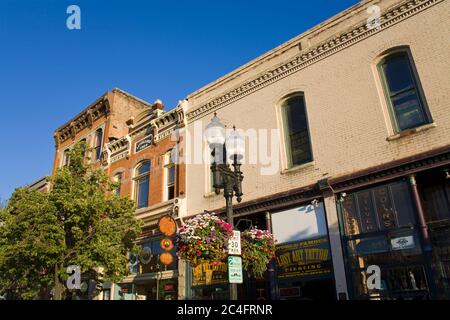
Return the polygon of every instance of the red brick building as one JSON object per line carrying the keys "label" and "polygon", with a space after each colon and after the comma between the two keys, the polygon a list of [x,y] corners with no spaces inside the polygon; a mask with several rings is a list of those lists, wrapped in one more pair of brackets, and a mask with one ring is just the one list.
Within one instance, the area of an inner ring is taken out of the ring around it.
{"label": "red brick building", "polygon": [[53,171],[67,164],[70,160],[67,153],[77,142],[84,140],[92,150],[87,156],[87,160],[106,171],[113,180],[120,182],[120,187],[115,191],[134,200],[136,205],[136,216],[144,221],[144,232],[139,240],[143,248],[143,254],[139,257],[130,257],[130,275],[120,284],[105,284],[104,299],[131,299],[137,293],[141,298],[154,299],[178,299],[178,263],[173,251],[173,263],[167,265],[161,264],[160,257],[162,251],[160,243],[163,238],[156,225],[161,217],[170,214],[177,220],[180,209],[184,211],[185,183],[185,166],[174,164],[171,156],[176,145],[175,130],[184,127],[184,112],[181,104],[165,113],[163,103],[159,100],[151,104],[117,88],[105,94],[64,125],[55,131],[56,152]]}

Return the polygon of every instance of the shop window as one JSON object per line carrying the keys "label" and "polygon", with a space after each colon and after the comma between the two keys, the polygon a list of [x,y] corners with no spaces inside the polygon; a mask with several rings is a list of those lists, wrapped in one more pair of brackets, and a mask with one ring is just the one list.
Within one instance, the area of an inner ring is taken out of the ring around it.
{"label": "shop window", "polygon": [[[435,177],[434,179],[421,185],[421,196],[427,223],[435,223],[447,221],[450,221],[450,180],[446,180],[442,181],[439,177]],[[441,180],[441,182],[437,181]]]}
{"label": "shop window", "polygon": [[289,167],[291,167],[307,163],[312,161],[312,155],[310,139],[307,116],[304,95],[302,94],[296,94],[285,101],[282,105],[282,114],[286,147],[286,153]]}
{"label": "shop window", "polygon": [[135,182],[136,196],[136,203],[138,209],[148,207],[149,201],[150,174],[150,161],[145,161],[140,164],[136,170]]}
{"label": "shop window", "polygon": [[413,226],[415,223],[412,203],[407,183],[401,182],[394,183],[367,190],[360,191],[349,195],[344,199],[343,206],[343,216],[346,235],[354,235],[392,229],[400,227]]}
{"label": "shop window", "polygon": [[405,51],[400,51],[387,56],[380,62],[379,67],[384,86],[385,95],[390,111],[394,126],[397,132],[417,127],[432,122],[419,86],[419,80],[414,71],[409,53]]}
{"label": "shop window", "polygon": [[101,159],[102,146],[103,136],[103,131],[102,129],[98,129],[96,132],[95,137],[95,148],[94,146],[95,161],[97,161]]}

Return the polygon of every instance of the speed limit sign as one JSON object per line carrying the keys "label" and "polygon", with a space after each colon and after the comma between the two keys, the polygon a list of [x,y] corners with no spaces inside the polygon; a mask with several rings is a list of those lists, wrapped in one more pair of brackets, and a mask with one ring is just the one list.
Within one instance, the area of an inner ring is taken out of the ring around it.
{"label": "speed limit sign", "polygon": [[228,254],[231,255],[241,255],[241,238],[240,231],[233,231],[233,233],[232,237],[230,237],[228,244]]}

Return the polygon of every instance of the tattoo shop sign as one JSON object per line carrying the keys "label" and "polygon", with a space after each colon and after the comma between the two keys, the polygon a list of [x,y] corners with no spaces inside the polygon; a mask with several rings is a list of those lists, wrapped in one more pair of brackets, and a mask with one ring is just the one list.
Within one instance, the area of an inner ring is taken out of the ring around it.
{"label": "tattoo shop sign", "polygon": [[288,243],[276,247],[276,263],[278,278],[283,278],[309,276],[321,276],[331,274],[331,258],[329,246],[327,238],[323,237],[318,239]]}

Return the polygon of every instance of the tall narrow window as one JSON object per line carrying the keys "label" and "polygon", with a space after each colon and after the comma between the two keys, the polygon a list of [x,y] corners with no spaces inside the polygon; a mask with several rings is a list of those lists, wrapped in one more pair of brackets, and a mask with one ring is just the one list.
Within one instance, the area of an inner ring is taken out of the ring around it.
{"label": "tall narrow window", "polygon": [[171,156],[171,151],[169,151],[165,156],[165,161],[166,181],[166,185],[167,191],[166,189],[167,200],[172,200],[175,196],[175,178],[176,168]]}
{"label": "tall narrow window", "polygon": [[114,193],[118,195],[122,194],[121,193],[121,188],[123,176],[123,173],[118,173],[114,175],[114,179],[113,180],[117,185],[115,189],[114,188]]}
{"label": "tall narrow window", "polygon": [[410,59],[407,52],[397,52],[386,57],[380,62],[379,67],[384,84],[385,95],[389,106],[392,119],[397,132],[417,127],[431,122],[429,114],[424,103],[424,100],[419,89],[419,82],[414,73]]}
{"label": "tall narrow window", "polygon": [[81,145],[83,160],[86,156],[86,150],[87,144],[86,139],[82,139],[80,142],[80,146]]}
{"label": "tall narrow window", "polygon": [[136,183],[136,200],[137,208],[143,208],[148,207],[149,201],[149,194],[150,172],[150,161],[146,161],[141,163],[136,170],[135,185]]}
{"label": "tall narrow window", "polygon": [[67,149],[64,151],[63,166],[68,166],[70,163],[70,158],[69,154],[70,150],[68,149]]}
{"label": "tall narrow window", "polygon": [[102,129],[98,129],[96,132],[95,139],[95,145],[94,149],[95,155],[95,159],[96,161],[101,159],[102,144],[103,138],[103,131]]}
{"label": "tall narrow window", "polygon": [[289,98],[283,103],[282,108],[286,145],[287,158],[289,167],[295,166],[310,162],[312,161],[312,156],[309,132],[305,103],[303,94],[299,94]]}

